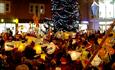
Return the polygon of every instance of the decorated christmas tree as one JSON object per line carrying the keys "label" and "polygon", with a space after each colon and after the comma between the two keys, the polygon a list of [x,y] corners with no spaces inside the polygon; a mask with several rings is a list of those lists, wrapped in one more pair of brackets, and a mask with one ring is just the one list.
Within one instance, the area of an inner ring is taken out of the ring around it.
{"label": "decorated christmas tree", "polygon": [[54,30],[56,31],[60,30],[67,31],[76,31],[77,28],[78,30],[79,16],[79,5],[77,1],[78,0],[51,0],[52,2],[52,14],[53,14],[52,18],[54,25]]}

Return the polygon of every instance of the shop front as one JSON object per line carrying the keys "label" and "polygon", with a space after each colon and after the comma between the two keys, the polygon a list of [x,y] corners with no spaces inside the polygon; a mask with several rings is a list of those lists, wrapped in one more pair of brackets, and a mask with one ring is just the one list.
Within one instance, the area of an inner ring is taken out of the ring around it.
{"label": "shop front", "polygon": [[0,23],[0,33],[7,32],[7,29],[10,29],[12,32],[14,36],[16,32],[16,25],[13,23]]}

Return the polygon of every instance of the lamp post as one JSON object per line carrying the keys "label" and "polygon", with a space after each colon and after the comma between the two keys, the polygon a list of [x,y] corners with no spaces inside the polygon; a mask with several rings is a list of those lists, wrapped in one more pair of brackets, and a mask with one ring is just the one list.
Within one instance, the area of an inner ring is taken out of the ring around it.
{"label": "lamp post", "polygon": [[95,0],[93,0],[93,2],[91,6],[91,9],[93,17],[97,17],[99,9],[99,6]]}
{"label": "lamp post", "polygon": [[16,25],[16,34],[18,31],[18,25],[19,21],[16,17],[16,19],[13,19],[13,21]]}
{"label": "lamp post", "polygon": [[99,22],[98,18],[99,6],[95,0],[93,0],[93,2],[91,6],[92,17],[90,21],[91,23],[90,22],[91,26],[90,28],[95,31],[98,31],[99,29]]}

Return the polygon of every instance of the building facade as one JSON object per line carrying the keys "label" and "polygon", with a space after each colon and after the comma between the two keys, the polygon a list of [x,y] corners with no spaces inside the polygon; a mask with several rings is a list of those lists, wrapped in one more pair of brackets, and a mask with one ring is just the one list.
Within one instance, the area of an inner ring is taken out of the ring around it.
{"label": "building facade", "polygon": [[2,19],[6,19],[6,21],[9,21],[14,19],[17,18],[19,19],[19,22],[25,22],[31,20],[32,20],[33,15],[37,15],[40,19],[44,19],[46,17],[51,18],[51,5],[50,0],[45,1],[47,0],[0,0],[0,18]]}
{"label": "building facade", "polygon": [[[29,22],[33,22],[34,20],[33,21],[33,16],[35,15],[41,20],[43,20],[45,18],[51,18],[51,4],[50,0],[0,0],[0,33],[5,32],[9,27],[13,32],[14,35],[18,29],[18,31],[20,31],[27,32],[30,26]],[[33,24],[32,26],[34,26]]]}

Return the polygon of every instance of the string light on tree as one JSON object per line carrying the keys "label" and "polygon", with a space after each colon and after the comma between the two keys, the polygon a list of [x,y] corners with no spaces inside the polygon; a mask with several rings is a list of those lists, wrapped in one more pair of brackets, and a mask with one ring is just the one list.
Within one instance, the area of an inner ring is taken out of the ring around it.
{"label": "string light on tree", "polygon": [[54,25],[54,30],[58,31],[59,30],[72,31],[76,31],[77,28],[78,30],[78,23],[80,23],[76,21],[79,21],[79,7],[78,9],[79,5],[77,1],[78,0],[51,0],[52,2],[52,14],[53,14],[52,18]]}

